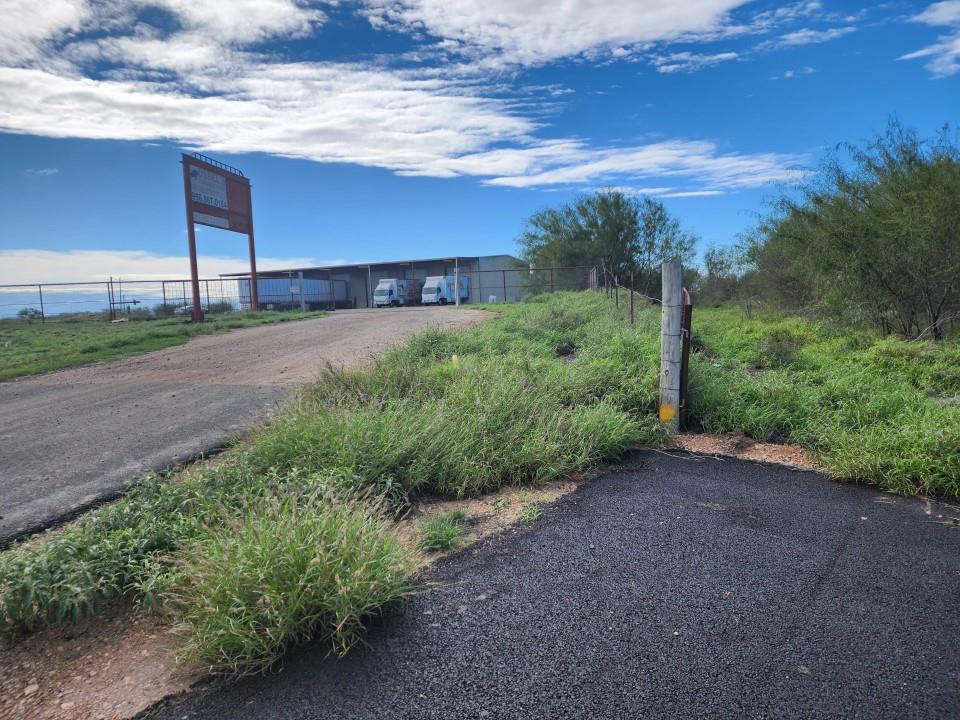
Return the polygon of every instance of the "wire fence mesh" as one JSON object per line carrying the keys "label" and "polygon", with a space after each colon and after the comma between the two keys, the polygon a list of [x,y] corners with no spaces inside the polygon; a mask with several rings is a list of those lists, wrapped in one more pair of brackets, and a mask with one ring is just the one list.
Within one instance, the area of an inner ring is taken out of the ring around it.
{"label": "wire fence mesh", "polygon": [[[83,313],[85,317],[101,316],[105,319],[144,317],[190,317],[193,300],[192,286],[189,279],[129,280],[114,278],[97,282],[66,282],[0,285],[0,319],[17,317],[40,320],[65,320]],[[557,267],[530,269],[474,270],[462,276],[469,279],[468,303],[517,302],[546,292],[597,289],[597,269],[590,267]],[[347,281],[331,278],[328,272],[326,278],[266,275],[257,279],[259,309],[302,311],[353,307],[356,297]],[[203,279],[199,281],[201,307],[206,316],[250,310],[252,306],[250,279],[233,277]]]}

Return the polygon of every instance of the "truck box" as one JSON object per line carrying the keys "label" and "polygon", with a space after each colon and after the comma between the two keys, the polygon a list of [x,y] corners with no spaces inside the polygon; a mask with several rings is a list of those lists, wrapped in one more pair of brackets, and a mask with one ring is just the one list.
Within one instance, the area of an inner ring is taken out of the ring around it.
{"label": "truck box", "polygon": [[409,279],[386,278],[379,281],[374,293],[373,299],[375,307],[393,307],[420,304],[423,281],[415,278]]}
{"label": "truck box", "polygon": [[456,303],[456,287],[459,281],[460,302],[465,304],[469,299],[469,276],[456,276],[450,275],[448,276],[433,276],[427,277],[424,283],[421,295],[423,304],[438,304],[443,305]]}

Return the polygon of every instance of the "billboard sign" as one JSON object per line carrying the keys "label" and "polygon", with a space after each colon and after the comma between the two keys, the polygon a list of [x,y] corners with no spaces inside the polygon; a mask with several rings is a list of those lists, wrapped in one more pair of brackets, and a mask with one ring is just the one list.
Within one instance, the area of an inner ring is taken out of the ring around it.
{"label": "billboard sign", "polygon": [[191,156],[183,153],[182,158],[192,281],[194,286],[193,320],[199,322],[202,318],[202,309],[200,301],[194,224],[201,224],[248,235],[252,285],[251,309],[258,309],[256,266],[253,229],[251,184],[240,170],[194,152]]}

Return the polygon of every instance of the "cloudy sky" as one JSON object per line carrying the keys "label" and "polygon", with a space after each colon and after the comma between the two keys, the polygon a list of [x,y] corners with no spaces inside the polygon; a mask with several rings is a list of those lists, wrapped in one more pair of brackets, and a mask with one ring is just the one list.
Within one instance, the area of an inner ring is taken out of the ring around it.
{"label": "cloudy sky", "polygon": [[[187,273],[180,151],[201,151],[239,167],[252,179],[258,247],[264,265],[512,252],[525,215],[585,191],[607,186],[659,197],[707,244],[727,244],[755,221],[767,202],[839,142],[864,140],[894,116],[927,135],[960,117],[960,1],[875,3],[802,0],[790,4],[733,0],[348,0],[333,2],[282,0],[0,0],[0,283],[93,278],[179,276]],[[205,227],[198,235],[204,275],[242,268],[244,238]]]}

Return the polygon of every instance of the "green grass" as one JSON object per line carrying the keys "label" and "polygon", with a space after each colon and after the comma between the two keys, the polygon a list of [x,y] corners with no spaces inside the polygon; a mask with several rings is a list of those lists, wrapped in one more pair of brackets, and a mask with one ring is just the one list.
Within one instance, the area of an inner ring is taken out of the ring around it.
{"label": "green grass", "polygon": [[463,521],[466,516],[462,510],[455,510],[449,512],[439,513],[422,523],[420,530],[422,535],[422,545],[425,550],[433,551],[453,549],[459,546],[462,541],[464,533]]}
{"label": "green grass", "polygon": [[308,495],[293,491],[248,501],[238,513],[231,512],[221,525],[184,547],[168,602],[188,638],[182,652],[183,659],[237,675],[258,671],[279,658],[289,646],[309,640],[327,639],[336,653],[345,654],[361,637],[365,619],[410,592],[418,558],[396,536],[388,515],[381,506],[329,490]]}
{"label": "green grass", "polygon": [[[12,634],[94,614],[107,599],[122,596],[167,614],[186,631],[184,657],[221,672],[245,673],[271,665],[289,645],[324,637],[341,653],[359,638],[365,617],[410,592],[421,543],[408,540],[391,519],[418,496],[467,497],[509,485],[531,486],[588,471],[640,444],[657,444],[664,438],[655,419],[659,358],[659,311],[641,309],[631,328],[600,294],[551,294],[520,305],[492,306],[493,321],[458,332],[427,331],[360,370],[330,369],[222,460],[168,477],[148,477],[116,503],[94,510],[57,532],[0,554],[0,631]],[[713,432],[740,430],[759,440],[787,440],[805,445],[838,478],[870,482],[892,491],[960,496],[960,345],[916,343],[836,331],[793,317],[745,318],[737,308],[697,309],[693,322],[701,349],[691,360],[691,423]],[[434,539],[455,543],[458,522],[447,517]],[[522,522],[536,522],[541,508],[525,501]]]}
{"label": "green grass", "polygon": [[703,355],[693,359],[690,384],[692,420],[709,432],[741,431],[758,440],[790,441],[805,446],[836,478],[869,483],[897,493],[924,493],[960,499],[960,342],[939,343],[882,338],[867,333],[820,326],[797,317],[771,316],[748,319],[736,308],[700,309],[694,315],[695,334],[703,344]]}
{"label": "green grass", "polygon": [[543,513],[542,507],[540,504],[531,502],[524,506],[519,516],[520,521],[525,524],[532,524],[539,520]]}
{"label": "green grass", "polygon": [[110,323],[103,315],[86,313],[54,318],[45,323],[15,319],[0,319],[0,381],[98,361],[118,359],[184,343],[193,336],[264,324],[324,316],[324,312],[264,312],[240,312],[217,317],[201,324],[191,324],[187,318],[168,318],[140,317],[119,323]]}
{"label": "green grass", "polygon": [[[534,485],[591,469],[643,442],[659,442],[662,433],[653,418],[658,348],[653,324],[633,331],[613,316],[606,301],[596,294],[546,296],[528,304],[497,307],[494,321],[460,332],[427,331],[361,370],[329,370],[289,408],[278,414],[220,462],[168,477],[148,477],[117,503],[94,510],[56,533],[4,552],[0,558],[0,629],[8,635],[94,614],[110,598],[124,596],[169,615],[187,630],[184,657],[225,673],[248,672],[272,664],[288,645],[316,637],[329,637],[341,652],[357,639],[364,616],[407,591],[417,548],[395,536],[391,541],[389,583],[363,580],[341,607],[340,588],[308,580],[339,561],[335,555],[306,559],[298,544],[330,530],[314,516],[342,512],[306,499],[337,493],[366,493],[375,499],[351,501],[351,523],[362,514],[377,526],[376,538],[385,538],[384,513],[398,511],[420,494],[465,497],[507,485]],[[358,548],[352,534],[338,541],[350,545],[352,568],[385,563],[380,541]],[[308,604],[301,597],[305,582],[317,591]],[[280,603],[276,616],[259,605]],[[243,589],[265,588],[261,596]]]}

